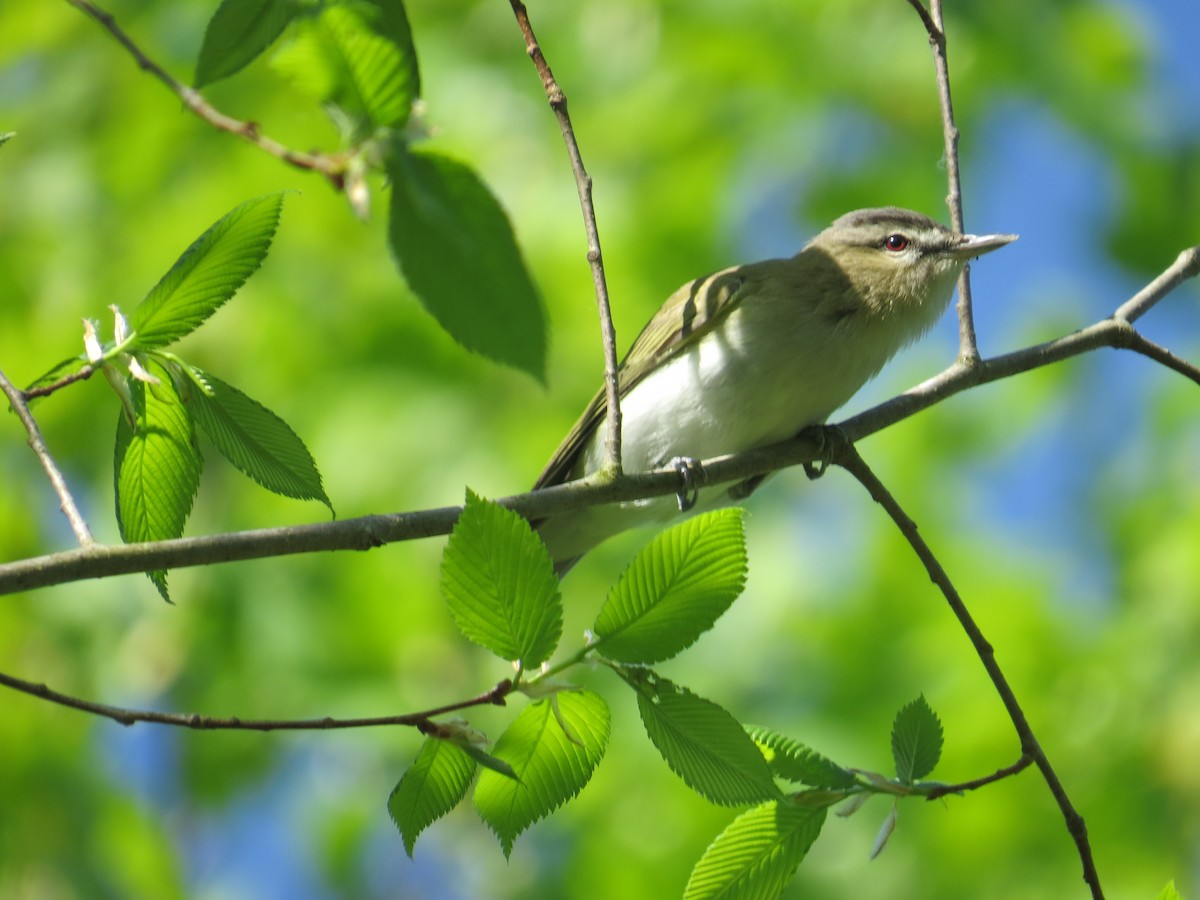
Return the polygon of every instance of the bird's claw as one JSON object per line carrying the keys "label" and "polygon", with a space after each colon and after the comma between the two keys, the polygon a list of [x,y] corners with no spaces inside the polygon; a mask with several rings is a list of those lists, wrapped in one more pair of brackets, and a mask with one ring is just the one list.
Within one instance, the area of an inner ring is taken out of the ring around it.
{"label": "bird's claw", "polygon": [[692,509],[697,503],[701,484],[705,481],[704,471],[699,460],[689,457],[680,456],[671,460],[670,464],[680,476],[682,484],[676,495],[680,512],[686,512]]}
{"label": "bird's claw", "polygon": [[823,476],[837,452],[838,448],[849,441],[845,433],[838,425],[815,425],[804,429],[801,433],[808,433],[819,445],[818,460],[803,463],[804,470],[809,480],[815,480]]}

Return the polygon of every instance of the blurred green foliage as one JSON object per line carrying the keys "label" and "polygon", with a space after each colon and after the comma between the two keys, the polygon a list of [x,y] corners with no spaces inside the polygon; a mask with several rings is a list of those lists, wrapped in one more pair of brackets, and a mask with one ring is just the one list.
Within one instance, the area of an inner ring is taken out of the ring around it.
{"label": "blurred green foliage", "polygon": [[[325,184],[203,124],[138,68],[105,32],[65,3],[18,0],[0,5],[0,132],[17,132],[0,150],[0,369],[22,384],[80,348],[80,318],[132,307],[200,230],[242,201],[269,191],[294,190],[264,269],[180,350],[278,412],[308,442],[340,516],[453,504],[467,485],[488,497],[519,491],[531,481],[600,380],[601,359],[575,192],[557,131],[507,5],[499,0],[411,0],[406,4],[420,60],[431,145],[469,161],[504,202],[552,318],[548,389],[457,348],[401,285],[388,254],[383,203],[365,226]],[[864,443],[863,452],[914,517],[969,602],[1088,827],[1102,877],[1111,896],[1152,896],[1173,876],[1184,897],[1200,893],[1200,488],[1194,473],[1200,438],[1195,386],[1110,352],[959,397]],[[216,734],[129,729],[12,693],[0,694],[0,897],[334,896],[627,898],[679,896],[696,859],[733,816],[693,795],[653,753],[628,695],[600,671],[582,680],[611,701],[613,741],[580,798],[520,838],[509,862],[468,808],[431,827],[410,863],[386,812],[387,793],[421,746],[416,732]],[[939,214],[945,188],[932,68],[921,23],[902,0],[755,0],[734,6],[712,0],[531,3],[539,39],[568,97],[595,194],[621,346],[679,282],[740,260],[782,254],[846,208],[895,202]],[[103,702],[247,717],[381,714],[470,697],[509,674],[458,636],[438,593],[440,540],[353,554],[289,558],[172,573],[172,608],[139,576],[0,598],[0,670]],[[939,778],[973,778],[1015,761],[1020,748],[981,667],[901,538],[843,474],[812,484],[785,472],[750,503],[748,588],[717,628],[662,672],[748,720],[788,733],[841,763],[886,770],[893,712],[923,692],[946,728]],[[1005,282],[1001,255],[979,266],[977,301],[1005,311],[1007,335],[1040,340],[1103,315],[1200,233],[1200,123],[1175,106],[1149,9],[1135,3],[948,3],[951,68],[963,145],[967,220],[989,230],[1024,230],[1020,223],[980,221],[984,198],[1002,195],[1033,222],[1056,215],[977,135],[1004,109],[1054,123],[1104,172],[1102,213],[1082,215],[1076,248],[1109,248],[1109,283],[1078,276],[1096,257],[1055,258]],[[1052,898],[1084,895],[1075,851],[1044,784],[1030,771],[966,798],[903,806],[886,853],[866,862],[885,802],[828,823],[785,896]],[[38,404],[40,423],[99,539],[115,542],[111,450],[119,408],[98,378]],[[71,535],[12,415],[0,435],[0,560],[70,547]],[[261,60],[204,92],[216,106],[298,149],[336,147],[337,132]],[[322,508],[269,495],[228,467],[206,468],[189,534],[320,520]],[[115,2],[110,10],[153,57],[186,81],[216,2]],[[600,548],[566,580],[564,635],[581,635],[642,534]],[[855,409],[935,372],[955,351],[942,332],[887,370]],[[1161,309],[1150,315],[1180,326],[1162,338],[1181,354],[1200,357],[1195,318]],[[514,710],[479,710],[470,722],[497,737]],[[1196,301],[1192,285],[1163,307]],[[1015,346],[984,334],[989,352]]]}

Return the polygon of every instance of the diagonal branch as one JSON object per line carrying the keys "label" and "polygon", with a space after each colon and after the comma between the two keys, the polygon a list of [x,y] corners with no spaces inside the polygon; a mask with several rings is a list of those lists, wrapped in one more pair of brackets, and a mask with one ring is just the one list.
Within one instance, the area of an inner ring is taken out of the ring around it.
{"label": "diagonal branch", "polygon": [[53,690],[47,686],[0,673],[0,685],[60,705],[110,719],[127,726],[143,722],[190,728],[194,730],[233,730],[256,731],[295,730],[328,730],[384,726],[413,726],[425,731],[437,728],[431,721],[434,717],[477,706],[490,705],[504,706],[513,684],[507,678],[490,690],[470,699],[417,712],[387,716],[341,719],[334,718],[261,720],[232,717],[225,718],[124,708],[85,700]]}
{"label": "diagonal branch", "polygon": [[60,502],[60,507],[67,519],[79,543],[85,550],[93,546],[95,542],[88,526],[72,496],[61,471],[50,453],[37,424],[29,408],[27,396],[10,382],[0,370],[0,390],[7,398],[10,406],[17,415],[29,436],[28,443],[38,458]]}
{"label": "diagonal branch", "polygon": [[927,800],[935,800],[951,794],[961,794],[981,788],[988,785],[1015,775],[1029,767],[1034,761],[1033,757],[1023,753],[1014,764],[999,769],[990,775],[954,784],[942,784],[934,787],[925,794]]}
{"label": "diagonal branch", "polygon": [[509,0],[526,43],[526,51],[537,69],[550,106],[558,121],[568,153],[579,196],[588,246],[587,257],[592,273],[599,315],[605,363],[604,376],[607,404],[606,466],[618,475],[621,470],[621,419],[619,402],[618,366],[615,334],[592,196],[592,179],[585,169],[568,111],[566,96],[555,79],[533,31],[525,4],[519,0]]}
{"label": "diagonal branch", "polygon": [[1023,710],[995,657],[993,648],[984,636],[946,572],[918,531],[917,525],[904,511],[871,470],[849,441],[841,439],[835,447],[832,461],[852,474],[889,515],[923,564],[930,578],[941,591],[952,611],[967,635],[1005,707],[1020,739],[1022,754],[1031,758],[1042,774],[1063,815],[1068,831],[1074,840],[1082,864],[1084,881],[1090,886],[1093,898],[1102,900],[1103,893],[1095,866],[1084,820],[1074,807],[1061,782],[1030,726]]}
{"label": "diagonal branch", "polygon": [[232,118],[216,109],[195,89],[178,81],[144,53],[128,34],[117,24],[113,15],[87,0],[65,0],[105,28],[132,56],[140,68],[153,76],[179,97],[188,109],[215,128],[241,137],[273,156],[294,167],[320,173],[340,192],[344,190],[347,162],[343,157],[295,151],[261,133],[257,124]]}

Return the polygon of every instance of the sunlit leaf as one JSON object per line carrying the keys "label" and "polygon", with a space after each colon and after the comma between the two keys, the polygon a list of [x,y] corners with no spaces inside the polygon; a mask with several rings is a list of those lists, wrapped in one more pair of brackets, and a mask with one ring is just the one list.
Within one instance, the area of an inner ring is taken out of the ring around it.
{"label": "sunlit leaf", "polygon": [[474,803],[479,814],[499,838],[505,855],[509,855],[516,837],[533,823],[544,817],[575,795],[584,787],[603,755],[609,737],[610,719],[608,707],[598,695],[587,691],[561,692],[532,704],[522,712],[497,741],[493,751],[495,756],[509,762],[519,781],[487,770],[481,771],[474,793]]}
{"label": "sunlit leaf", "polygon": [[763,727],[747,725],[747,733],[759,748],[773,773],[780,778],[817,787],[843,788],[852,786],[856,781],[853,773],[799,742]]}
{"label": "sunlit leaf", "polygon": [[223,0],[207,25],[198,58],[194,83],[198,88],[236,73],[255,59],[279,37],[297,12],[296,0]]}
{"label": "sunlit leaf", "polygon": [[267,489],[287,497],[318,500],[334,511],[322,485],[315,462],[303,442],[281,418],[237,389],[198,369],[188,366],[182,369],[193,381],[184,398],[197,423],[225,458],[246,475]]}
{"label": "sunlit leaf", "polygon": [[151,349],[171,343],[195,329],[236,293],[249,276],[259,268],[268,251],[278,223],[283,196],[277,193],[246,202],[233,209],[202,234],[183,254],[129,317],[129,326],[135,334],[131,349]]}
{"label": "sunlit leaf", "polygon": [[934,768],[939,760],[943,742],[942,726],[939,720],[922,695],[901,709],[895,718],[891,738],[893,755],[898,779],[907,785],[929,774]]}
{"label": "sunlit leaf", "polygon": [[[150,385],[132,378],[129,387],[137,422],[132,428],[124,410],[119,414],[115,458],[115,480],[118,523],[122,539],[130,543],[179,538],[191,509],[199,482],[202,460],[196,445],[192,419],[176,391],[170,374],[158,361],[151,358],[146,361],[146,370],[161,381],[158,385]],[[147,573],[164,598],[169,600],[165,570]]]}
{"label": "sunlit leaf", "polygon": [[647,664],[670,658],[690,645],[722,615],[743,590],[747,569],[741,509],[724,509],[698,516],[661,533],[639,553],[610,593],[592,628],[597,637],[597,651],[606,657],[621,662]]}
{"label": "sunlit leaf", "polygon": [[723,708],[649,672],[628,669],[622,674],[637,693],[639,711],[648,736],[670,767],[694,790],[714,803],[735,805],[779,798],[781,794],[761,753],[739,723]]}
{"label": "sunlit leaf", "polygon": [[559,587],[548,552],[524,518],[510,510],[483,499],[468,490],[464,509],[448,540],[442,561],[442,590],[454,620],[464,635],[506,660],[519,660],[526,669],[540,665],[554,650],[561,634],[562,614]]}
{"label": "sunlit leaf", "polygon": [[546,346],[546,322],[542,304],[517,246],[508,218],[493,195],[469,167],[448,157],[428,151],[410,152],[395,147],[387,168],[392,182],[389,237],[392,253],[409,287],[447,332],[469,350],[524,371],[544,381]]}
{"label": "sunlit leaf", "polygon": [[412,857],[416,839],[425,828],[454,808],[464,797],[476,770],[476,763],[463,749],[451,742],[430,737],[425,740],[417,757],[395,787],[388,800],[388,811],[400,832],[408,855]]}
{"label": "sunlit leaf", "polygon": [[684,893],[685,900],[773,900],[781,894],[819,834],[826,816],[826,808],[797,805],[788,799],[762,804],[738,816],[707,849],[692,871]]}

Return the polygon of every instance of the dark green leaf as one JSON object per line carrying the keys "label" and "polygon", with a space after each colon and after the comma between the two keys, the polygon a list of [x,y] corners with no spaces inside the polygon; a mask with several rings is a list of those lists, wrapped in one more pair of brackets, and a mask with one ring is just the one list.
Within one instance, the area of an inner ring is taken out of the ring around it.
{"label": "dark green leaf", "polygon": [[780,798],[781,794],[761,753],[739,723],[723,708],[647,671],[627,670],[621,674],[637,693],[639,711],[648,736],[670,767],[694,790],[714,803],[736,805]]}
{"label": "dark green leaf", "polygon": [[684,893],[685,900],[711,900],[717,898],[744,900],[772,900],[780,896],[820,832],[826,816],[825,808],[800,806],[786,799],[762,804],[738,816],[707,849],[692,871]]}
{"label": "dark green leaf", "polygon": [[747,567],[741,510],[724,509],[700,515],[660,534],[636,556],[609,595],[594,624],[598,651],[607,658],[627,663],[648,664],[670,658],[690,645],[726,611],[744,588]]}
{"label": "dark green leaf", "polygon": [[129,327],[135,334],[130,349],[152,349],[166,345],[191,332],[231,298],[251,274],[259,268],[268,251],[277,226],[283,198],[281,194],[272,194],[241,204],[216,222],[189,247],[129,317]]}
{"label": "dark green leaf", "polygon": [[929,774],[934,768],[939,760],[943,742],[942,725],[922,695],[901,709],[895,718],[891,738],[893,755],[897,776],[902,783],[909,784]]}
{"label": "dark green leaf", "polygon": [[780,778],[817,787],[830,788],[842,788],[849,787],[856,783],[855,774],[799,742],[763,727],[747,726],[747,732],[762,753],[773,773]]}
{"label": "dark green leaf", "polygon": [[226,459],[246,475],[267,489],[287,497],[318,500],[334,511],[322,485],[315,462],[302,441],[282,419],[235,388],[196,368],[185,365],[182,370],[192,379],[184,398],[196,422]]}
{"label": "dark green leaf", "polygon": [[546,325],[542,304],[516,244],[508,219],[498,202],[471,169],[459,162],[432,152],[408,152],[396,146],[387,166],[392,183],[389,239],[393,255],[410,288],[447,332],[467,349],[519,369],[544,381]]}
{"label": "dark green leaf", "polygon": [[510,763],[519,781],[486,770],[481,772],[474,794],[474,803],[480,815],[499,838],[506,857],[511,853],[513,842],[520,833],[574,796],[584,787],[603,755],[609,737],[610,717],[608,707],[599,696],[587,691],[563,691],[533,704],[523,711],[496,743],[493,754]]}
{"label": "dark green leaf", "polygon": [[449,742],[429,736],[424,743],[416,759],[399,781],[388,799],[388,811],[400,831],[407,854],[412,857],[416,838],[426,827],[449,812],[462,800],[476,770],[476,764],[463,749]]}
{"label": "dark green leaf", "polygon": [[198,88],[232,75],[250,63],[277,39],[298,11],[294,0],[222,0],[207,27],[198,58],[194,84]]}
{"label": "dark green leaf", "polygon": [[[122,539],[130,543],[179,538],[191,509],[199,481],[203,461],[196,447],[193,421],[176,391],[170,374],[158,361],[151,358],[144,362],[146,370],[161,381],[158,385],[148,385],[138,380],[131,380],[130,389],[136,421],[132,429],[123,409],[118,421],[115,460],[115,481],[118,523]],[[147,573],[164,598],[169,600],[165,570]]]}
{"label": "dark green leaf", "polygon": [[326,5],[316,18],[299,24],[293,39],[276,54],[272,64],[299,88],[335,110],[334,118],[347,128],[350,143],[358,143],[379,127],[403,128],[420,91],[419,69],[403,4],[386,0],[345,0]]}
{"label": "dark green leaf", "polygon": [[519,660],[524,668],[537,667],[551,655],[561,634],[562,614],[559,585],[548,553],[525,519],[512,511],[480,498],[468,489],[465,507],[446,545],[442,565],[442,589],[455,622],[465,636],[507,660]]}

